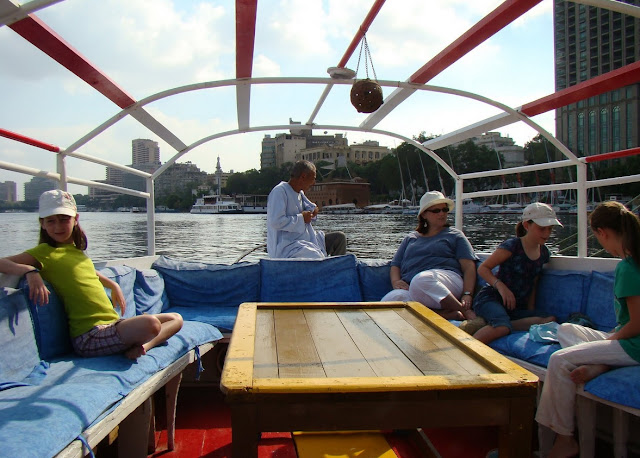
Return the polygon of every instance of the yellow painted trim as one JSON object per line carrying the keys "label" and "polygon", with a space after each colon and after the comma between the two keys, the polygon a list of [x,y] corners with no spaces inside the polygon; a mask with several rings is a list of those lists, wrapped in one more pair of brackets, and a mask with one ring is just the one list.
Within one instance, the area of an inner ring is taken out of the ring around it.
{"label": "yellow painted trim", "polygon": [[220,384],[221,390],[226,393],[239,390],[246,391],[250,391],[253,384],[253,367],[255,342],[257,307],[257,303],[242,303],[239,308],[234,329],[231,337],[229,346],[225,360],[225,368],[223,371]]}
{"label": "yellow painted trim", "polygon": [[311,434],[303,433],[295,434],[294,439],[296,446],[297,453],[299,458],[359,458],[373,457],[380,458],[397,458],[395,453],[385,438],[383,434],[379,433],[361,432],[343,432],[339,433],[327,433],[321,434],[315,433]]}

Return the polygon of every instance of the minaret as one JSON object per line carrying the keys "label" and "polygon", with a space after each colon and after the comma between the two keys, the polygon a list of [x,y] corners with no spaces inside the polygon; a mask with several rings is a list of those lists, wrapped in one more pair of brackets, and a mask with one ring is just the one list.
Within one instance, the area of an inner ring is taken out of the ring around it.
{"label": "minaret", "polygon": [[217,158],[216,173],[218,190],[217,191],[218,196],[222,195],[221,194],[221,182],[222,170],[220,164],[220,160],[219,155]]}

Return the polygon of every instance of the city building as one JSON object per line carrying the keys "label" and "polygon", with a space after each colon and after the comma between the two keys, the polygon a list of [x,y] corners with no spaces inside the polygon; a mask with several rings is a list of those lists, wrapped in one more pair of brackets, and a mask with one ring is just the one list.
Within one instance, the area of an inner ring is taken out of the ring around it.
{"label": "city building", "polygon": [[350,203],[354,203],[357,207],[362,208],[370,204],[370,184],[359,177],[353,180],[336,180],[325,182],[319,182],[312,186],[310,190],[304,194],[313,202],[316,203],[321,210],[324,206]]}
{"label": "city building", "polygon": [[198,184],[205,182],[207,178],[207,173],[202,171],[194,164],[189,161],[185,163],[174,163],[163,172],[155,181],[154,186],[156,198],[167,196],[174,193],[180,193],[189,188],[189,185]]}
{"label": "city building", "polygon": [[35,201],[37,202],[41,194],[46,191],[52,190],[57,188],[57,181],[43,177],[34,176],[30,181],[24,183],[24,201]]}
{"label": "city building", "polygon": [[[554,0],[555,90],[564,89],[637,61],[640,57],[640,19],[608,10],[562,0]],[[586,156],[627,149],[639,146],[638,132],[640,123],[640,82],[632,85],[589,98],[556,110],[556,135],[568,148],[579,156]],[[640,7],[640,0],[620,0],[625,3]]]}
{"label": "city building", "polygon": [[17,202],[17,186],[16,182],[12,181],[7,181],[5,182],[0,182],[0,201],[11,202]]}
{"label": "city building", "polygon": [[502,156],[503,160],[500,159],[501,168],[505,168],[522,166],[525,164],[524,155],[524,148],[515,144],[515,141],[509,137],[502,137],[501,133],[497,132],[487,132],[478,137],[474,137],[471,139],[477,146],[485,146],[490,149],[494,150]]}
{"label": "city building", "polygon": [[276,166],[275,145],[275,138],[272,138],[271,135],[265,134],[262,143],[262,149],[260,157],[260,165],[261,169],[263,169]]}
{"label": "city building", "polygon": [[328,161],[337,164],[339,157],[346,158],[346,162],[352,162],[360,165],[379,160],[392,153],[388,147],[378,145],[380,143],[376,141],[366,141],[361,144],[354,144],[349,147],[346,143],[339,145],[317,146],[301,150],[296,156],[296,160],[304,159],[315,163],[321,161]]}
{"label": "city building", "polygon": [[148,139],[134,139],[132,142],[132,166],[142,165],[155,164],[159,167],[160,163],[160,154],[158,142]]}

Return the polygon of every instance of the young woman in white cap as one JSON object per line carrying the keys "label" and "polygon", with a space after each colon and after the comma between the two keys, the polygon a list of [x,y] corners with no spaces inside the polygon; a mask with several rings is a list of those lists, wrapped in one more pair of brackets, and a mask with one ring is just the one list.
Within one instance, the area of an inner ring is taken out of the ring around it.
{"label": "young woman in white cap", "polygon": [[[123,353],[130,359],[136,359],[148,350],[165,341],[182,328],[182,317],[177,313],[147,314],[121,320],[113,306],[119,306],[123,315],[126,307],[124,296],[118,284],[95,270],[93,263],[84,252],[87,247],[87,237],[78,224],[79,217],[73,196],[58,189],[42,193],[39,202],[40,238],[39,245],[20,254],[0,259],[0,272],[12,275],[25,275],[28,283],[30,300],[41,306],[47,305],[50,293],[42,279],[46,280],[52,285],[64,304],[68,319],[73,348],[80,356],[94,356]],[[105,287],[111,290],[112,304],[105,291]]]}
{"label": "young woman in white cap", "polygon": [[[473,334],[476,338],[486,344],[515,330],[527,331],[531,325],[555,321],[555,317],[535,309],[535,294],[538,278],[543,266],[550,258],[550,253],[545,244],[551,233],[554,226],[562,226],[551,207],[543,203],[536,202],[525,207],[521,221],[516,224],[516,237],[507,239],[478,267],[478,274],[489,284],[478,292],[474,301],[474,311],[488,323]],[[499,270],[495,275],[491,270],[498,266]]]}
{"label": "young woman in white cap", "polygon": [[447,215],[454,207],[454,202],[436,190],[424,194],[420,201],[417,229],[405,237],[392,260],[390,273],[391,283],[394,289],[383,297],[381,301],[417,301],[432,309],[445,318],[459,320],[476,318],[471,308],[476,278],[475,255],[472,246],[462,232],[448,226]]}
{"label": "young woman in white cap", "polygon": [[619,202],[610,201],[599,204],[590,216],[591,229],[604,249],[612,255],[622,259],[616,266],[614,285],[614,303],[617,325],[613,332],[604,332],[565,322],[558,328],[558,340],[563,348],[552,354],[548,366],[547,373],[536,415],[536,422],[556,432],[556,439],[548,457],[552,458],[578,456],[579,446],[574,437],[575,421],[575,402],[577,385],[587,382],[614,367],[640,365],[640,219]]}

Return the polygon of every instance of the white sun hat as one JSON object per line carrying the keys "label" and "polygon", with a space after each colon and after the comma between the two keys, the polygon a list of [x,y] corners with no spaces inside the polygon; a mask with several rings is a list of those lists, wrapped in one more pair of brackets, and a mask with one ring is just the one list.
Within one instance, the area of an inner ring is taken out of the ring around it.
{"label": "white sun hat", "polygon": [[66,215],[75,217],[77,213],[77,207],[74,197],[69,193],[58,189],[56,190],[46,191],[39,197],[39,218],[45,218],[54,215]]}
{"label": "white sun hat", "polygon": [[450,211],[454,209],[455,204],[453,200],[446,198],[441,192],[437,191],[431,191],[424,194],[420,200],[420,209],[418,215],[418,219],[424,211],[432,206],[437,204],[446,203]]}
{"label": "white sun hat", "polygon": [[559,221],[553,208],[546,204],[538,202],[534,202],[525,207],[522,218],[523,221],[532,221],[540,226],[550,226],[555,225],[563,227],[563,226]]}

